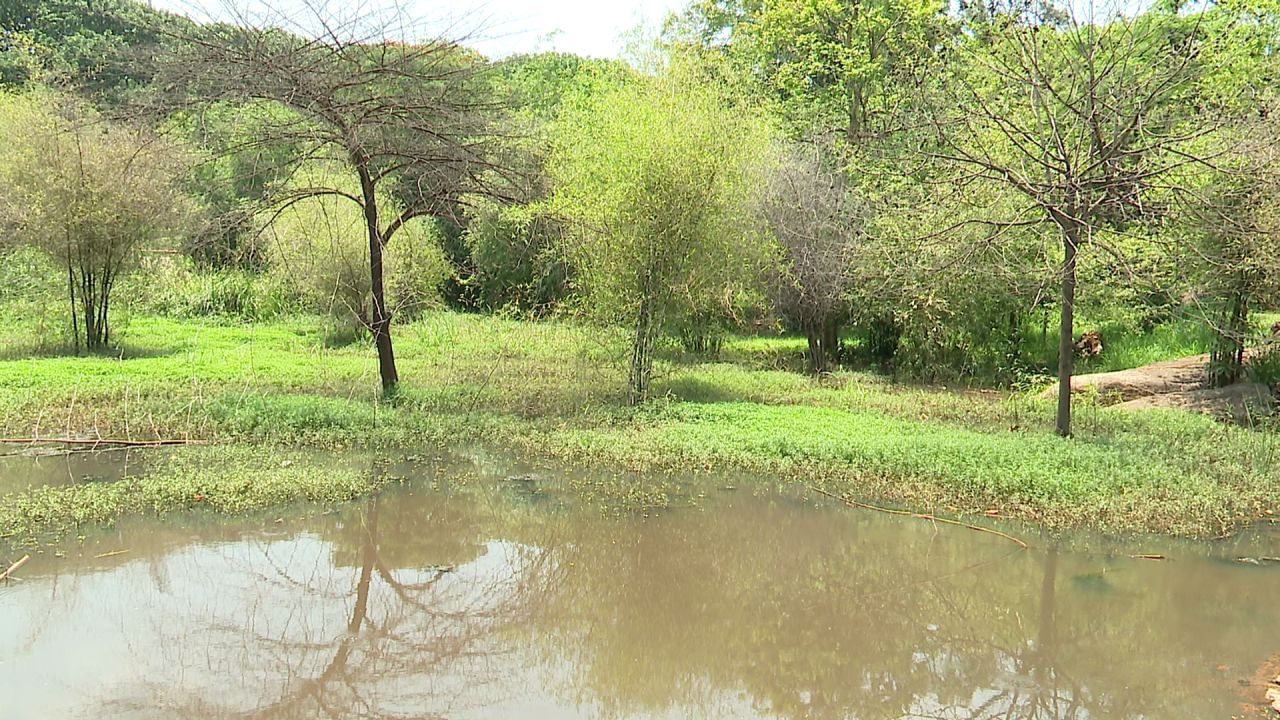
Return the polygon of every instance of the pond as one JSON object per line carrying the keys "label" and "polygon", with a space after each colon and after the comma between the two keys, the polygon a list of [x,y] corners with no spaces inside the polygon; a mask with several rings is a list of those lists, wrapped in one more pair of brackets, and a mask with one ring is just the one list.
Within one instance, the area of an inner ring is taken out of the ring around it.
{"label": "pond", "polygon": [[[401,466],[421,477],[380,497],[330,512],[223,522],[206,515],[131,522],[33,557],[18,582],[0,585],[0,717],[16,720],[52,718],[1132,718],[1231,718],[1262,696],[1255,677],[1280,653],[1280,570],[1237,562],[1236,557],[1266,554],[1280,538],[1266,529],[1223,543],[1028,537],[1029,551],[994,535],[846,507],[797,488],[774,488],[754,480],[694,479],[672,509],[646,512],[609,511],[564,489],[566,472],[476,458],[445,466],[433,462]],[[1131,558],[1138,550],[1165,553],[1164,562]]]}
{"label": "pond", "polygon": [[154,457],[156,452],[125,449],[82,451],[68,453],[46,448],[32,448],[20,451],[9,450],[0,456],[0,495],[12,492],[19,492],[43,486],[112,481],[118,480],[128,475],[139,475],[144,473],[150,458]]}

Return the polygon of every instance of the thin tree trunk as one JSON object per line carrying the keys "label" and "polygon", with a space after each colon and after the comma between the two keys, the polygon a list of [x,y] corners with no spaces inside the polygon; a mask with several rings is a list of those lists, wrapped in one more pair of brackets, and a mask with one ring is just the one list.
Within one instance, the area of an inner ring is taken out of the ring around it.
{"label": "thin tree trunk", "polygon": [[651,292],[646,292],[638,314],[633,340],[629,379],[629,401],[631,405],[637,405],[643,402],[647,397],[652,375],[653,355],[657,323],[655,302]]}
{"label": "thin tree trunk", "polygon": [[81,285],[81,309],[85,332],[85,342],[86,350],[92,350],[98,347],[97,337],[98,333],[94,284],[91,270],[86,268],[82,259],[80,271]]}
{"label": "thin tree trunk", "polygon": [[364,212],[369,243],[372,311],[370,323],[378,356],[380,378],[384,394],[393,394],[399,381],[391,333],[391,315],[386,302],[384,280],[384,244],[379,222],[376,189],[370,174],[361,167],[360,172],[364,205]]}
{"label": "thin tree trunk", "polygon": [[110,319],[109,314],[111,291],[117,276],[116,264],[113,251],[109,248],[102,269],[100,307],[101,305],[101,320],[100,325],[102,337],[102,346],[107,346],[110,342]]}
{"label": "thin tree trunk", "polygon": [[109,313],[110,297],[109,286],[104,282],[103,292],[100,300],[101,308],[101,316],[100,323],[102,346],[107,346],[110,342],[110,330]]}
{"label": "thin tree trunk", "polygon": [[67,264],[68,276],[68,288],[71,316],[73,328],[73,346],[76,354],[80,355],[80,334],[76,301],[74,274],[70,251],[68,250]]}
{"label": "thin tree trunk", "polygon": [[1058,383],[1058,403],[1056,421],[1056,433],[1063,437],[1071,437],[1071,416],[1072,410],[1071,381],[1074,365],[1074,309],[1076,293],[1076,278],[1079,235],[1079,227],[1075,225],[1066,225],[1061,227],[1064,246],[1064,259],[1061,283],[1061,302]]}

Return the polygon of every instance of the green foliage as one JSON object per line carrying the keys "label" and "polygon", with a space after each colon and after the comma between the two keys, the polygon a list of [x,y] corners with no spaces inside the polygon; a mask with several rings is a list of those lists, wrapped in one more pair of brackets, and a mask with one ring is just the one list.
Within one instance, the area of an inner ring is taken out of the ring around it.
{"label": "green foliage", "polygon": [[765,3],[754,22],[746,26],[752,34],[752,48],[763,56],[769,84],[790,101],[787,106],[802,126],[822,126],[833,117],[852,141],[867,133],[879,132],[905,98],[903,93],[913,73],[922,72],[943,32],[942,5],[932,0],[879,0],[875,2],[852,2],[848,0],[787,0]]}
{"label": "green foliage", "polygon": [[37,81],[74,86],[87,96],[99,102],[118,104],[142,88],[151,79],[148,64],[141,59],[164,44],[164,35],[187,22],[176,16],[155,11],[146,4],[132,0],[7,0],[0,7],[0,89],[18,87]]}
{"label": "green foliage", "polygon": [[42,74],[42,58],[49,51],[39,45],[30,32],[0,26],[0,87],[20,88],[36,81]]}
{"label": "green foliage", "polygon": [[777,99],[780,112],[799,135],[820,135],[835,127],[853,149],[882,139],[899,128],[900,117],[919,101],[918,90],[941,71],[940,54],[952,32],[944,14],[944,5],[930,0],[877,0],[873,2],[851,2],[847,0],[783,0],[775,3],[752,0],[702,0],[695,2],[677,22],[674,39],[719,50],[738,75],[749,77],[761,86],[765,97]]}
{"label": "green foliage", "polygon": [[266,321],[304,308],[293,286],[285,283],[279,275],[260,273],[233,268],[214,270],[202,270],[189,258],[172,255],[161,255],[144,260],[145,271],[126,281],[127,294],[136,299],[135,306],[146,311],[176,318],[204,318],[217,317],[249,321]]}
{"label": "green foliage", "polygon": [[562,53],[552,53],[512,56],[499,64],[492,76],[496,94],[511,107],[535,120],[550,121],[558,117],[562,107],[579,105],[589,99],[620,88],[634,77],[634,71],[622,61],[593,59]]}
{"label": "green foliage", "polygon": [[75,342],[93,350],[106,346],[110,339],[110,303],[116,282],[136,266],[144,249],[152,248],[181,234],[193,211],[178,182],[184,167],[184,149],[143,130],[110,122],[73,99],[48,92],[33,91],[21,96],[0,96],[0,143],[6,147],[6,162],[0,166],[0,225],[11,226],[16,242],[38,248],[62,268]]}
{"label": "green foliage", "polygon": [[[367,327],[372,320],[368,237],[362,208],[342,195],[330,193],[294,201],[272,214],[263,234],[269,272],[279,285],[293,289],[306,306],[357,327]],[[425,308],[439,304],[439,288],[452,271],[440,250],[433,223],[418,218],[405,225],[385,252],[385,282],[388,302],[393,315],[409,320]],[[355,180],[318,164],[292,179],[300,188],[323,187],[351,191]],[[388,212],[395,213],[397,206],[389,196],[379,202]]]}
{"label": "green foliage", "polygon": [[598,319],[634,328],[630,390],[637,401],[647,393],[653,344],[666,323],[701,315],[730,314],[751,287],[755,272],[767,255],[767,246],[747,209],[748,191],[759,175],[752,149],[768,143],[768,128],[746,108],[738,106],[694,67],[678,61],[664,75],[603,96],[567,118],[561,126],[549,168],[556,190],[549,208],[568,223],[569,249],[587,311]]}
{"label": "green foliage", "polygon": [[468,279],[471,295],[478,307],[492,311],[508,309],[536,315],[545,314],[555,308],[566,296],[571,272],[560,238],[560,229],[556,223],[525,206],[500,206],[491,201],[479,200],[462,237],[474,274]]}
{"label": "green foliage", "polygon": [[166,128],[200,149],[202,156],[188,179],[189,190],[200,200],[204,210],[204,220],[189,236],[183,251],[202,266],[221,268],[234,266],[249,269],[261,269],[265,262],[257,214],[271,189],[282,184],[292,158],[305,151],[302,142],[262,142],[261,137],[270,135],[278,126],[299,121],[298,115],[278,103],[260,101],[246,104],[216,103],[197,112],[179,111],[168,118]]}
{"label": "green foliage", "polygon": [[60,269],[46,254],[31,246],[6,247],[0,244],[0,357],[57,352],[70,344],[70,328],[67,322],[67,305],[65,281],[59,283]]}
{"label": "green foliage", "polygon": [[1254,355],[1248,359],[1246,369],[1250,381],[1267,385],[1273,388],[1280,388],[1280,351],[1273,346]]}
{"label": "green foliage", "polygon": [[16,311],[25,306],[43,309],[59,298],[59,292],[66,289],[58,282],[58,266],[37,248],[29,245],[19,245],[11,247],[0,246],[0,306],[10,311]]}

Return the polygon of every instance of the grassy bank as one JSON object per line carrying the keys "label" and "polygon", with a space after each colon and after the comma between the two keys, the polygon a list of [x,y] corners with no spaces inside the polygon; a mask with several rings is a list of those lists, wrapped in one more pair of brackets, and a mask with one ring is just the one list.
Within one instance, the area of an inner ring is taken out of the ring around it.
{"label": "grassy bank", "polygon": [[354,465],[336,465],[313,455],[273,451],[265,454],[261,448],[187,447],[167,452],[151,473],[114,482],[40,487],[27,492],[9,494],[0,505],[0,541],[21,546],[33,544],[42,538],[62,536],[86,525],[110,523],[126,515],[155,515],[198,509],[228,515],[237,515],[295,503],[341,503],[379,491],[394,480],[391,476]]}
{"label": "grassy bank", "polygon": [[[1280,439],[1275,434],[1239,429],[1176,411],[1131,414],[1085,405],[1079,409],[1076,439],[1066,442],[1052,435],[1052,408],[1026,395],[896,385],[871,374],[841,373],[819,380],[782,370],[801,350],[795,341],[750,339],[728,344],[720,363],[670,356],[660,364],[656,401],[638,410],[622,402],[624,341],[620,335],[567,323],[535,323],[441,312],[399,329],[397,344],[404,390],[393,404],[378,400],[374,353],[361,343],[332,348],[318,319],[249,326],[135,317],[128,327],[120,356],[14,357],[0,361],[0,427],[5,436],[46,437],[69,435],[146,438],[190,438],[251,448],[257,446],[400,448],[466,442],[496,443],[539,455],[651,471],[745,469],[922,510],[961,513],[994,512],[1050,525],[1193,535],[1218,535],[1280,510]],[[337,475],[335,481],[262,471],[251,481],[226,486],[254,492],[260,482],[272,488],[250,504],[268,504],[296,485],[298,498],[327,497],[322,485],[336,488],[334,499],[377,489]],[[179,504],[164,493],[171,483],[179,500],[189,489],[186,470],[177,469],[139,485],[42,493],[90,492],[127,507]],[[2,524],[101,520],[92,511],[73,511],[59,521],[46,515],[0,516]],[[222,472],[214,458],[188,474],[211,481]],[[6,498],[5,506],[37,502],[26,498]]]}

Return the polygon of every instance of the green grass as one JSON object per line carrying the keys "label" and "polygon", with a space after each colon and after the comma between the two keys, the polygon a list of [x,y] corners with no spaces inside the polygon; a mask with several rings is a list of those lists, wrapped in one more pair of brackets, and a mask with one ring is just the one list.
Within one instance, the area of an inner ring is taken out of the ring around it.
{"label": "green grass", "polygon": [[[1198,318],[1187,318],[1160,325],[1147,332],[1138,332],[1126,324],[1118,322],[1091,324],[1086,321],[1077,325],[1079,331],[1095,329],[1102,331],[1104,339],[1104,351],[1099,358],[1080,362],[1077,369],[1079,373],[1109,372],[1130,369],[1154,363],[1210,353],[1214,337],[1208,326]],[[1253,313],[1251,321],[1256,332],[1262,334],[1269,331],[1273,324],[1280,320],[1280,313]],[[1056,335],[1042,341],[1046,348],[1041,354],[1045,367],[1056,366]]]}
{"label": "green grass", "polygon": [[[127,352],[121,357],[30,357],[0,361],[0,428],[5,436],[51,436],[75,433],[117,437],[194,438],[253,449],[279,446],[400,448],[485,442],[585,464],[658,472],[745,470],[922,510],[972,514],[990,510],[1052,526],[1217,535],[1280,510],[1280,441],[1275,434],[1226,426],[1176,410],[1134,414],[1086,405],[1077,412],[1077,438],[1065,442],[1052,434],[1052,407],[1028,395],[899,385],[871,373],[840,372],[820,380],[781,369],[803,348],[795,339],[742,339],[729,342],[719,363],[670,357],[659,363],[654,402],[638,410],[624,405],[623,334],[564,322],[539,323],[439,312],[396,331],[403,390],[392,404],[379,400],[374,351],[363,343],[327,348],[324,322],[308,317],[254,326],[136,317],[121,338]],[[156,485],[74,491],[100,494],[128,511],[181,504]],[[278,489],[299,481],[303,499],[322,491],[292,477],[268,483]],[[372,489],[341,481],[335,499]],[[72,522],[104,519],[91,510],[67,512]],[[1176,332],[1151,344],[1167,349],[1182,347]],[[192,475],[210,482],[224,471],[201,468]],[[273,501],[275,490],[255,496],[249,507]],[[183,489],[183,472],[173,471],[164,480]],[[95,495],[73,507],[95,507]],[[4,504],[37,502],[10,498]]]}
{"label": "green grass", "polygon": [[[1212,343],[1212,334],[1203,322],[1185,318],[1160,325],[1147,332],[1139,332],[1126,323],[1116,322],[1092,323],[1086,320],[1077,322],[1077,334],[1092,330],[1099,330],[1103,336],[1103,352],[1098,358],[1077,361],[1077,373],[1099,373],[1129,369],[1158,362],[1209,353]],[[1028,342],[1032,349],[1031,359],[1048,373],[1057,365],[1057,337],[1056,330],[1044,336],[1037,327]]]}
{"label": "green grass", "polygon": [[44,537],[61,535],[84,525],[110,523],[125,515],[156,515],[196,509],[231,515],[236,515],[298,502],[336,504],[376,492],[392,481],[390,477],[351,465],[334,465],[331,458],[304,454],[275,452],[266,454],[255,448],[222,448],[184,447],[166,455],[155,470],[141,477],[129,477],[116,482],[43,487],[6,496],[0,504],[0,540],[30,545]]}

